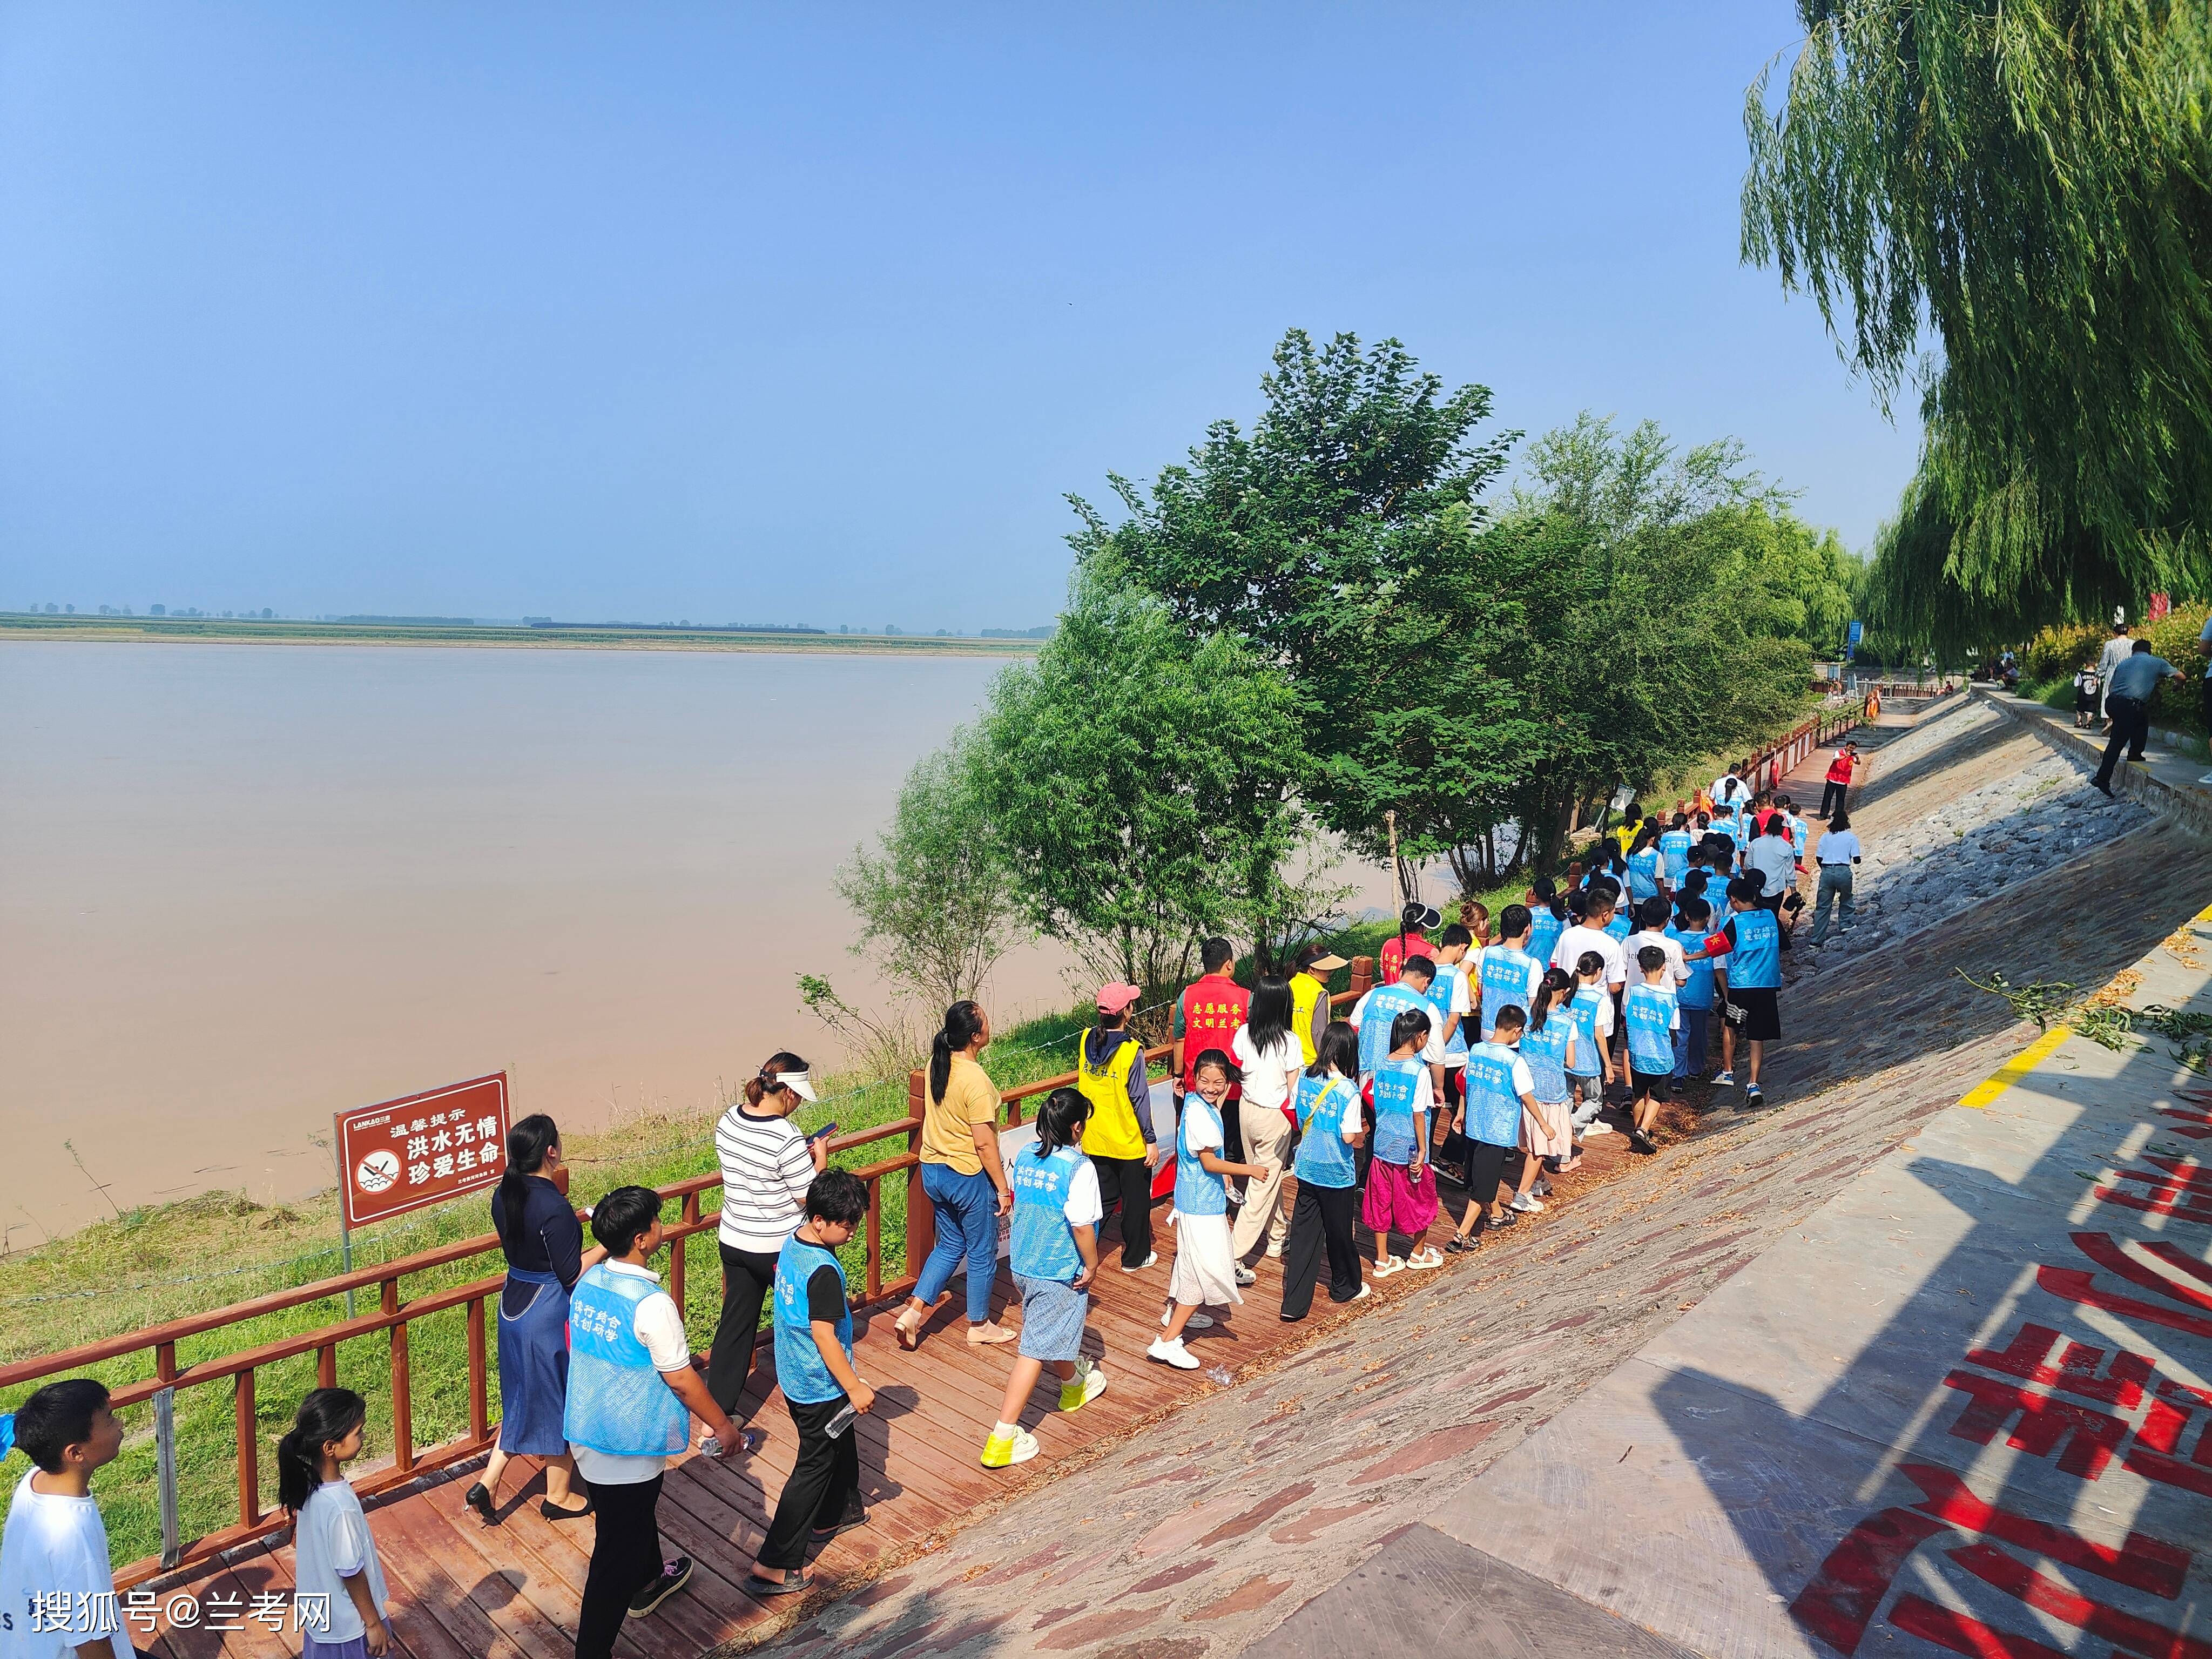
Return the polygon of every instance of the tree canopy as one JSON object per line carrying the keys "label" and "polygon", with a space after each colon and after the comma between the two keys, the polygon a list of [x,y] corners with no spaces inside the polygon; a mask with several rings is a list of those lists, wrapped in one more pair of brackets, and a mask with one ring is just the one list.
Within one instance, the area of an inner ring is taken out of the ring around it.
{"label": "tree canopy", "polygon": [[[2189,0],[1799,0],[1806,35],[1775,109],[1763,74],[1746,103],[1752,161],[1744,187],[1743,254],[1814,295],[1847,358],[1887,401],[1910,377],[1920,380],[1927,433],[1921,466],[1897,521],[1882,536],[1871,588],[1875,618],[1888,634],[1941,641],[1950,629],[2086,615],[2154,590],[2198,592],[2208,584],[2206,532],[2212,524],[2212,13]],[[1931,324],[1940,352],[1923,358],[1923,325]]]}

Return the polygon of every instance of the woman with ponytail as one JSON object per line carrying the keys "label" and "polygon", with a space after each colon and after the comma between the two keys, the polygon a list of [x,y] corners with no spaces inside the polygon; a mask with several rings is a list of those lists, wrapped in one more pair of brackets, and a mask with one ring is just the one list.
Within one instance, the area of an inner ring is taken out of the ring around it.
{"label": "woman with ponytail", "polygon": [[724,1184],[717,1238],[725,1282],[722,1311],[711,1346],[707,1389],[726,1413],[736,1415],[750,1373],[763,1304],[773,1289],[779,1253],[805,1218],[805,1198],[811,1182],[827,1167],[827,1136],[806,1137],[789,1120],[797,1109],[817,1100],[806,1060],[788,1051],[778,1051],[763,1063],[718,1123],[714,1139]]}
{"label": "woman with ponytail", "polygon": [[574,1467],[563,1425],[568,1387],[569,1293],[581,1273],[605,1255],[603,1249],[585,1249],[579,1217],[565,1195],[567,1182],[557,1127],[550,1117],[538,1113],[515,1122],[507,1133],[507,1164],[490,1202],[491,1218],[507,1262],[496,1335],[501,1411],[499,1437],[482,1479],[467,1488],[464,1500],[488,1524],[497,1523],[497,1486],[512,1456],[532,1455],[546,1459],[542,1514],[549,1520],[566,1522],[591,1513],[591,1504],[574,1491]]}
{"label": "woman with ponytail", "polygon": [[295,1625],[302,1632],[303,1659],[362,1659],[386,1652],[391,1637],[384,1609],[389,1597],[374,1539],[358,1498],[343,1476],[343,1467],[362,1451],[367,1407],[362,1396],[349,1389],[313,1389],[301,1401],[293,1428],[280,1438],[276,1449],[278,1499],[293,1517],[295,1551]]}
{"label": "woman with ponytail", "polygon": [[935,1224],[934,1243],[921,1270],[914,1296],[896,1321],[895,1332],[902,1348],[917,1347],[923,1323],[965,1260],[969,1343],[980,1346],[1012,1341],[1015,1334],[992,1320],[990,1306],[997,1261],[998,1220],[1012,1210],[1013,1199],[997,1142],[1000,1093],[978,1061],[991,1036],[988,1019],[977,1002],[964,1000],[951,1004],[934,1039],[928,1068],[920,1157],[924,1189],[932,1204]]}

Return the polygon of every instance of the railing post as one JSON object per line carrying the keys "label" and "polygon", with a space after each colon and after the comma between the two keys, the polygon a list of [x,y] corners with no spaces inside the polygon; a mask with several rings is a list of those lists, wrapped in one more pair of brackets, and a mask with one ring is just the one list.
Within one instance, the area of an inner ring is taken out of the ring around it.
{"label": "railing post", "polygon": [[868,1201],[866,1221],[866,1283],[867,1297],[872,1303],[881,1296],[883,1279],[880,1179],[870,1181],[867,1185]]}
{"label": "railing post", "polygon": [[[670,1280],[672,1295],[680,1313],[686,1307],[687,1255],[690,1236],[688,1232],[674,1242],[672,1252]],[[699,1194],[694,1192],[685,1194],[682,1201],[679,1214],[681,1223],[687,1227],[697,1223],[702,1217]]]}
{"label": "railing post", "polygon": [[258,1502],[258,1436],[254,1371],[251,1368],[240,1371],[235,1377],[234,1413],[238,1445],[238,1474],[240,1524],[249,1528],[259,1522],[261,1512]]}
{"label": "railing post", "polygon": [[471,1437],[477,1441],[486,1440],[489,1434],[485,1298],[477,1297],[467,1304],[467,1348]]}
{"label": "railing post", "polygon": [[1373,988],[1375,975],[1375,961],[1371,957],[1358,956],[1351,960],[1349,988],[1355,999],[1364,994]]}
{"label": "railing post", "polygon": [[[165,1570],[175,1567],[181,1552],[173,1387],[162,1387],[153,1396],[157,1459],[158,1498],[161,1537],[161,1564]],[[174,1343],[157,1344],[155,1351],[156,1378],[166,1382],[177,1374]]]}
{"label": "railing post", "polygon": [[[389,1327],[394,1464],[402,1471],[411,1471],[416,1462],[411,1430],[411,1384],[407,1323],[404,1320]],[[399,1311],[398,1278],[387,1278],[380,1285],[380,1308],[386,1316],[396,1316]]]}
{"label": "railing post", "polygon": [[333,1342],[320,1346],[317,1351],[318,1386],[323,1388],[337,1387],[337,1344]]}
{"label": "railing post", "polygon": [[922,1184],[922,1174],[919,1158],[921,1143],[921,1121],[927,1103],[927,1078],[921,1069],[909,1073],[908,1115],[912,1124],[908,1134],[908,1151],[918,1161],[908,1172],[908,1198],[906,1220],[905,1270],[909,1276],[919,1277],[921,1264],[934,1244],[934,1215]]}

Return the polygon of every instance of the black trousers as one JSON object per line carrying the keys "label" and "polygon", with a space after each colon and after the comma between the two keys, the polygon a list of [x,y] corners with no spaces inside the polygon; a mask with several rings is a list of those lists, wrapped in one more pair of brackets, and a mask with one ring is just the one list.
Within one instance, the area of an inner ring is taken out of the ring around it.
{"label": "black trousers", "polygon": [[2107,710],[2111,719],[2111,733],[2094,781],[2100,786],[2109,785],[2124,747],[2130,759],[2142,759],[2148,734],[2148,702],[2142,699],[2113,696],[2107,699]]}
{"label": "black trousers", "polygon": [[1848,787],[1846,784],[1830,780],[1825,782],[1822,803],[1818,816],[1825,819],[1832,817],[1835,812],[1844,808]]}
{"label": "black trousers", "polygon": [[609,1659],[633,1596],[663,1571],[656,1510],[665,1477],[658,1474],[647,1481],[631,1483],[584,1482],[596,1510],[594,1540],[581,1601],[575,1650],[576,1659]]}
{"label": "black trousers", "polygon": [[763,1304],[772,1291],[777,1255],[745,1250],[717,1241],[726,1281],[722,1310],[711,1346],[707,1376],[708,1392],[726,1413],[734,1414],[748,1380]]}
{"label": "black trousers", "polygon": [[1105,1215],[1112,1214],[1118,1202],[1121,1210],[1122,1265],[1134,1270],[1153,1252],[1151,1187],[1153,1174],[1145,1158],[1107,1158],[1094,1154],[1090,1157],[1098,1180],[1102,1206]]}
{"label": "black trousers", "polygon": [[1467,1164],[1468,1204],[1486,1213],[1496,1203],[1507,1157],[1515,1149],[1469,1138],[1470,1151]]}
{"label": "black trousers", "polygon": [[799,1439],[794,1467],[782,1490],[757,1559],[761,1565],[780,1571],[803,1567],[811,1532],[830,1530],[846,1518],[848,1507],[858,1504],[859,1474],[857,1421],[833,1439],[823,1428],[848,1402],[842,1395],[830,1401],[817,1404],[787,1403]]}
{"label": "black trousers", "polygon": [[1283,1257],[1285,1278],[1280,1315],[1285,1321],[1300,1321],[1309,1315],[1325,1245],[1332,1302],[1345,1303],[1357,1298],[1363,1281],[1352,1231],[1359,1197],[1357,1188],[1322,1188],[1300,1181]]}

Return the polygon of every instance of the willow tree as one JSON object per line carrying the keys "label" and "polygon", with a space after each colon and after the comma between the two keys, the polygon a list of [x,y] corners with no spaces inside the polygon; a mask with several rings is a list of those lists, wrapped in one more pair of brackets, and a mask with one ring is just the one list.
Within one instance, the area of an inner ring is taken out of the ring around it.
{"label": "willow tree", "polygon": [[1811,291],[1847,360],[1888,403],[1909,382],[1919,386],[1927,434],[1918,477],[1878,553],[1875,609],[1887,631],[1929,638],[1980,618],[2020,623],[2087,613],[2154,589],[2203,590],[2212,508],[2212,24],[2203,0],[1799,0],[1806,36],[1777,102],[1767,70],[1750,90],[1745,115],[1752,155],[1742,202],[1745,259],[1777,266],[1786,287]]}

